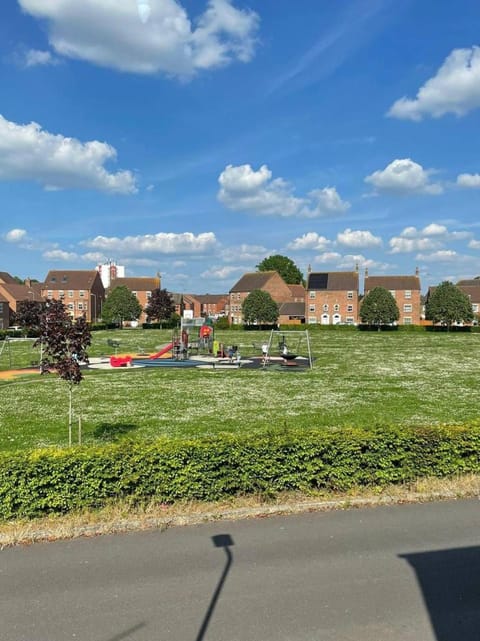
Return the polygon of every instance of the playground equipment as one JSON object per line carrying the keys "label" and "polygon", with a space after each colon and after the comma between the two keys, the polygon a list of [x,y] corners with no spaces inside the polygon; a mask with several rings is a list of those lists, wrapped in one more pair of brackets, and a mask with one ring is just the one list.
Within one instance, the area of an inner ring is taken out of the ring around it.
{"label": "playground equipment", "polygon": [[110,359],[110,365],[113,367],[122,367],[131,366],[132,364],[132,357],[128,355],[126,356],[111,356]]}
{"label": "playground equipment", "polygon": [[[24,349],[18,349],[20,343],[31,343],[32,350],[35,346],[36,338],[20,337],[13,337],[7,336],[0,346],[0,364],[2,359],[2,355],[6,355],[8,358],[8,365],[9,369],[16,367],[22,367],[29,366],[34,367],[39,365],[41,358],[41,348],[36,350],[37,351],[33,354]],[[24,348],[25,344],[20,346]]]}
{"label": "playground equipment", "polygon": [[281,357],[283,366],[295,367],[299,364],[298,359],[301,358],[301,350],[306,351],[306,356],[302,357],[308,361],[308,365],[310,369],[313,367],[313,362],[311,350],[309,334],[308,330],[298,331],[286,331],[272,330],[268,341],[262,349],[263,357],[263,367],[270,363],[272,353],[276,352],[278,347],[278,356]]}

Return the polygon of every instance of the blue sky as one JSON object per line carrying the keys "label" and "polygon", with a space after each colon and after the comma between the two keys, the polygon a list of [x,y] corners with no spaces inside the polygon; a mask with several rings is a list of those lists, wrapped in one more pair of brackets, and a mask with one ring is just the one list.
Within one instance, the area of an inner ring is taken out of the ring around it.
{"label": "blue sky", "polygon": [[162,285],[172,291],[226,293],[241,275],[273,252],[290,256],[304,273],[309,263],[314,271],[368,269],[370,274],[413,274],[419,266],[424,292],[430,284],[480,275],[480,51],[479,44],[480,4],[475,0],[298,0],[4,0],[0,30],[0,271],[43,280],[49,269],[90,269],[109,258],[125,266],[127,275],[146,276],[162,273]]}

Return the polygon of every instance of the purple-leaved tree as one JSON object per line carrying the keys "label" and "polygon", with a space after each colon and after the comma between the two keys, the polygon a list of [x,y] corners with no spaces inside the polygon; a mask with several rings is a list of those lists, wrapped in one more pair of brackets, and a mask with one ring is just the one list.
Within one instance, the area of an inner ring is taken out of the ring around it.
{"label": "purple-leaved tree", "polygon": [[67,384],[69,392],[69,409],[68,413],[69,445],[72,445],[73,388],[84,378],[79,363],[88,363],[88,355],[86,349],[91,343],[91,333],[84,316],[73,320],[61,300],[51,300],[46,303],[45,312],[41,315],[39,327],[40,335],[35,345],[41,345],[42,355],[40,366],[42,374],[54,370]]}

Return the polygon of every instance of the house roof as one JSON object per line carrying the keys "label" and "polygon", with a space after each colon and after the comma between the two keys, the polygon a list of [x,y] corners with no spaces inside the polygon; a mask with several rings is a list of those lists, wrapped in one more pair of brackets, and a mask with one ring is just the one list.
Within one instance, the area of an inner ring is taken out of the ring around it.
{"label": "house roof", "polygon": [[16,280],[9,273],[5,272],[0,272],[0,283],[7,284],[18,284]]}
{"label": "house roof", "polygon": [[[16,283],[10,284],[0,284],[0,287],[2,291],[7,293],[13,300],[18,301],[26,300],[30,298],[37,301],[41,300],[41,284],[37,283],[33,284],[30,286],[20,284]],[[31,295],[33,291],[33,297]]]}
{"label": "house roof", "polygon": [[305,307],[304,303],[300,302],[286,302],[279,305],[279,315],[283,316],[287,316],[304,317],[305,315]]}
{"label": "house roof", "polygon": [[300,298],[304,299],[305,297],[305,289],[303,285],[299,284],[288,284],[288,287],[290,290],[293,298]]}
{"label": "house roof", "polygon": [[264,287],[268,281],[275,277],[280,277],[277,271],[265,271],[263,272],[252,272],[244,274],[231,289],[230,292],[250,292]]}
{"label": "house roof", "polygon": [[411,275],[404,275],[392,276],[386,275],[384,276],[366,276],[364,283],[364,290],[369,291],[376,287],[382,287],[389,290],[421,290],[419,276]]}
{"label": "house roof", "polygon": [[[480,303],[480,281],[459,281],[457,285],[464,293],[468,295],[472,303]],[[469,282],[467,283],[473,282],[476,284],[472,285],[464,285],[463,282]]]}
{"label": "house roof", "polygon": [[42,288],[49,290],[63,290],[67,289],[76,290],[90,290],[96,278],[100,279],[99,273],[95,270],[51,270],[48,273]]}
{"label": "house roof", "polygon": [[462,287],[473,287],[480,288],[480,279],[464,279],[466,280],[461,280],[457,282],[457,286]]}
{"label": "house roof", "polygon": [[152,291],[159,288],[160,284],[160,279],[157,277],[120,277],[112,280],[108,289],[111,291],[116,287],[121,286],[126,286],[131,291]]}
{"label": "house roof", "polygon": [[358,272],[355,271],[351,272],[311,272],[308,276],[307,289],[309,290],[348,291],[358,291]]}
{"label": "house roof", "polygon": [[195,295],[196,300],[203,304],[211,304],[220,303],[228,299],[228,294],[217,294],[213,295],[209,294],[205,294],[203,295]]}

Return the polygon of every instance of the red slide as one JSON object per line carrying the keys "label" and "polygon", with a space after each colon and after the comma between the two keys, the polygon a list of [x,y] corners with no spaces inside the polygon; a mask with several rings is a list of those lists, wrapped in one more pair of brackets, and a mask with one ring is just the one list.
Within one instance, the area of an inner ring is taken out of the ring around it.
{"label": "red slide", "polygon": [[174,343],[170,343],[163,348],[158,352],[150,356],[149,355],[149,359],[155,359],[159,358],[166,353],[172,350],[174,345],[172,344]]}

